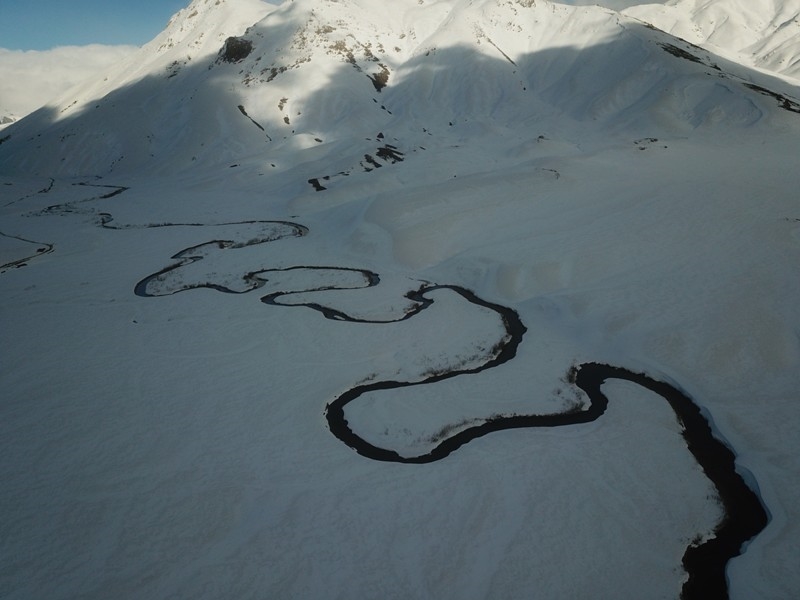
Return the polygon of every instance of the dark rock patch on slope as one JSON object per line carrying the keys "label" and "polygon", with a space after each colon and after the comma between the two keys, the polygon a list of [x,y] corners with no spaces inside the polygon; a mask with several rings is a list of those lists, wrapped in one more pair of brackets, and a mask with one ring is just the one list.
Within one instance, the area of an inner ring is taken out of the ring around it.
{"label": "dark rock patch on slope", "polygon": [[253,50],[253,43],[246,39],[234,36],[227,38],[222,48],[219,53],[218,61],[233,63],[240,62],[249,56]]}

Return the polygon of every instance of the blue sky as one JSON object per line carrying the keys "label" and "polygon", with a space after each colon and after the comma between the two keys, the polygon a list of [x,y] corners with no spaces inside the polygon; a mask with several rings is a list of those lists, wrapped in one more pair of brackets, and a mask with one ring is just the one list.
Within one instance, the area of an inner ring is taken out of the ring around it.
{"label": "blue sky", "polygon": [[72,45],[84,45],[93,43],[142,45],[163,30],[171,15],[189,4],[191,0],[0,0],[0,47],[15,50],[46,50],[57,46]]}

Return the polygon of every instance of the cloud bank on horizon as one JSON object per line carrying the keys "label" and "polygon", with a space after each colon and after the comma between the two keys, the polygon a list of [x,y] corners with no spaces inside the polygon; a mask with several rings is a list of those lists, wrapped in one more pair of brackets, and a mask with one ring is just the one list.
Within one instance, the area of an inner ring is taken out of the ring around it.
{"label": "cloud bank on horizon", "polygon": [[70,88],[100,73],[131,54],[136,50],[137,46],[114,46],[90,45],[78,47],[63,47],[44,52],[32,51],[13,51],[0,48],[0,128],[4,119],[8,122],[17,120],[34,111]]}
{"label": "cloud bank on horizon", "polygon": [[51,0],[42,0],[37,2],[11,2],[9,6],[3,6],[3,17],[0,21],[0,128],[31,113],[70,88],[98,74],[128,56],[159,33],[173,14],[188,4],[188,0],[141,0],[135,4],[116,0],[78,0],[68,3]]}

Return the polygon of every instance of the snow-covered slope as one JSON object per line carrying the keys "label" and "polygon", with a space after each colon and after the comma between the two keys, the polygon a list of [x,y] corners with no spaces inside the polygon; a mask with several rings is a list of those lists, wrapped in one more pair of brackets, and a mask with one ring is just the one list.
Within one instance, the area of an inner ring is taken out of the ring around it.
{"label": "snow-covered slope", "polygon": [[633,3],[626,14],[637,17],[677,36],[716,52],[722,52],[738,61],[795,79],[795,85],[800,79],[800,0],[676,0],[664,3]]}
{"label": "snow-covered slope", "polygon": [[[727,536],[720,520],[742,521],[729,489],[744,486],[769,518],[721,560],[717,580],[735,598],[786,598],[800,588],[800,467],[796,391],[800,360],[800,208],[800,99],[787,70],[739,58],[733,18],[718,53],[706,38],[679,39],[643,13],[676,14],[675,22],[700,23],[725,3],[547,2],[543,0],[287,0],[279,5],[253,0],[196,0],[174,17],[166,31],[116,70],[0,132],[0,328],[3,332],[0,378],[0,596],[10,598],[677,598],[693,568],[683,559]],[[594,400],[579,376],[596,362],[645,373],[662,386],[615,376],[601,385],[609,406],[589,420]],[[701,454],[692,417],[736,454],[721,485]],[[779,20],[795,4],[759,1]],[[675,418],[681,391],[696,412]],[[779,40],[770,28],[759,26],[759,40]]]}

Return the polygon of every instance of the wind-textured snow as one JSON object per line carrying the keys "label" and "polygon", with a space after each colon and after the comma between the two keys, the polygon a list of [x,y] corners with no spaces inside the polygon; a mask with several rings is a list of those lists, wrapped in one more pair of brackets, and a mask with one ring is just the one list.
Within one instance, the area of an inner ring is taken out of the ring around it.
{"label": "wind-textured snow", "polygon": [[[681,560],[688,545],[710,538],[722,515],[716,491],[690,453],[673,412],[660,396],[626,381],[607,382],[608,414],[585,426],[501,431],[473,440],[443,460],[420,466],[374,461],[355,453],[327,430],[326,405],[364,382],[419,382],[452,370],[475,371],[497,354],[508,334],[494,304],[515,310],[527,329],[514,359],[484,371],[364,395],[346,408],[346,420],[367,441],[409,457],[426,452],[440,439],[502,415],[580,411],[587,399],[571,382],[570,368],[583,362],[608,362],[671,384],[691,396],[737,457],[737,470],[763,500],[771,521],[726,567],[730,598],[788,598],[800,587],[800,482],[796,377],[800,369],[800,202],[800,85],[797,81],[796,1],[706,2],[683,0],[660,4],[477,0],[294,0],[275,5],[257,0],[196,0],[175,16],[165,31],[117,68],[0,131],[0,248],[3,340],[0,377],[0,595],[4,598],[678,598],[686,575]],[[490,305],[480,306],[446,285],[468,289]],[[423,306],[414,291],[441,285]]]}

